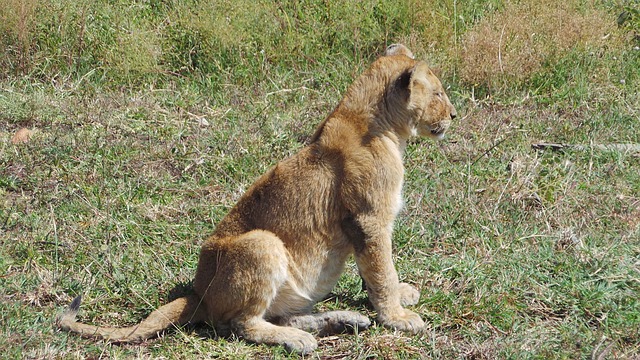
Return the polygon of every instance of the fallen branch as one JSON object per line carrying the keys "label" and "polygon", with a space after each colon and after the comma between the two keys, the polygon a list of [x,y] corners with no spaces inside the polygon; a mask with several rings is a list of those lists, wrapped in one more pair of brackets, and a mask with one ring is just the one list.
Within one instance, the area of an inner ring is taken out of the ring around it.
{"label": "fallen branch", "polygon": [[538,150],[551,150],[558,151],[567,149],[580,150],[592,150],[608,151],[631,152],[640,152],[640,144],[623,144],[619,143],[605,144],[593,144],[589,145],[573,144],[549,143],[535,143],[531,145],[533,149]]}

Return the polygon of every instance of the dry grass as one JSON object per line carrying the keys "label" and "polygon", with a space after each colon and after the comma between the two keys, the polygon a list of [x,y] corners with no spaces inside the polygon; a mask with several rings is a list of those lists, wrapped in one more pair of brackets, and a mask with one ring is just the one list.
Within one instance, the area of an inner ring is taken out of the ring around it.
{"label": "dry grass", "polygon": [[[8,64],[20,72],[26,72],[30,64],[29,59],[31,55],[32,41],[32,30],[35,25],[35,20],[37,0],[4,0],[0,2],[0,36],[1,44],[8,47],[4,51],[7,53],[13,53],[12,58],[17,59],[18,64]],[[3,34],[8,37],[3,39]]]}
{"label": "dry grass", "polygon": [[527,80],[539,72],[545,66],[553,66],[558,59],[576,50],[591,49],[595,50],[602,49],[616,41],[615,35],[617,31],[612,16],[591,4],[586,6],[580,1],[557,1],[546,0],[540,1],[509,2],[499,11],[485,17],[461,38],[460,78],[468,84],[495,87],[509,87]]}

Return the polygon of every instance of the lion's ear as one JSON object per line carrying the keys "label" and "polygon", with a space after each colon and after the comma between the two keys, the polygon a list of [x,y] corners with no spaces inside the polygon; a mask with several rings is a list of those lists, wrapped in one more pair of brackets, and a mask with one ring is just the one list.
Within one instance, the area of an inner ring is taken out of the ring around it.
{"label": "lion's ear", "polygon": [[420,61],[413,67],[412,72],[411,80],[412,84],[416,81],[426,81],[428,77],[428,75],[433,74],[429,66],[423,61]]}
{"label": "lion's ear", "polygon": [[395,88],[397,93],[401,94],[405,101],[408,101],[412,96],[419,97],[419,94],[423,93],[428,86],[428,75],[431,71],[427,64],[421,61],[411,68],[409,68],[402,72],[395,81]]}
{"label": "lion's ear", "polygon": [[412,52],[407,47],[402,44],[392,44],[387,47],[384,56],[404,55],[414,60],[414,56]]}
{"label": "lion's ear", "polygon": [[425,62],[419,61],[413,68],[407,69],[399,76],[398,80],[398,84],[400,88],[407,89],[410,93],[413,87],[420,83],[425,83],[427,80],[427,76],[432,72],[428,66]]}
{"label": "lion's ear", "polygon": [[405,86],[409,107],[416,106],[424,97],[426,92],[429,87],[429,75],[433,73],[425,62],[420,61],[411,69],[407,71],[409,78]]}

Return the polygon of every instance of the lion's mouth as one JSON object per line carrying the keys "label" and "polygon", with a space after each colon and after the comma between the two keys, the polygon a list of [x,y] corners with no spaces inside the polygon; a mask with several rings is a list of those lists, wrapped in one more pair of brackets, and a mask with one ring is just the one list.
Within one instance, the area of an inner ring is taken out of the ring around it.
{"label": "lion's mouth", "polygon": [[444,123],[437,123],[433,124],[422,124],[418,128],[418,135],[428,137],[437,140],[442,140],[445,136],[445,134],[448,128],[448,124]]}
{"label": "lion's mouth", "polygon": [[429,129],[430,136],[435,139],[439,140],[443,139],[445,134],[446,128],[442,127],[434,127]]}

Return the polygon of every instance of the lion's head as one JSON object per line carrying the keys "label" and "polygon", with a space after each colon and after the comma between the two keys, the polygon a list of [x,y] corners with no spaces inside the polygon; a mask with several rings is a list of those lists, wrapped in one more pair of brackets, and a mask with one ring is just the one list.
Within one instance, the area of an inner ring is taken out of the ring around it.
{"label": "lion's head", "polygon": [[386,49],[385,56],[396,56],[409,58],[412,65],[398,76],[396,82],[395,90],[401,89],[403,94],[403,102],[409,112],[410,127],[413,133],[422,136],[427,136],[437,139],[442,139],[446,131],[457,114],[446,93],[441,83],[424,61],[415,61],[411,51],[402,44],[393,44]]}

